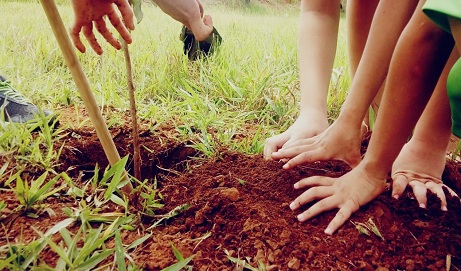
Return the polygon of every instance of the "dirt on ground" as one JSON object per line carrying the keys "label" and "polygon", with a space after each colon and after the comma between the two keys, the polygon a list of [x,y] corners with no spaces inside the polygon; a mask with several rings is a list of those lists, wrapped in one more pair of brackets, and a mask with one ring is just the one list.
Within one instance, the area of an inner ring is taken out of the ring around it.
{"label": "dirt on ground", "polygon": [[[141,170],[143,179],[155,180],[164,205],[155,215],[167,214],[178,207],[185,207],[175,216],[164,220],[155,227],[147,230],[158,218],[146,215],[139,215],[139,222],[134,230],[122,232],[122,243],[128,244],[150,232],[152,236],[134,250],[127,251],[134,261],[145,270],[160,270],[177,262],[172,249],[172,243],[184,258],[195,255],[190,263],[194,270],[251,270],[249,266],[262,270],[461,270],[461,206],[459,198],[448,196],[448,212],[440,211],[440,202],[434,194],[428,194],[428,209],[421,209],[409,190],[399,201],[391,198],[389,189],[352,216],[346,224],[331,236],[325,234],[324,230],[337,211],[333,210],[304,223],[297,222],[297,213],[290,210],[289,203],[301,193],[293,188],[293,184],[303,178],[315,175],[338,177],[349,171],[350,167],[339,161],[316,162],[288,170],[282,169],[282,163],[274,161],[265,161],[261,155],[247,155],[222,149],[217,157],[207,158],[189,146],[190,142],[178,140],[179,136],[175,128],[166,124],[153,131],[141,126],[140,136],[142,164]],[[64,145],[56,172],[65,171],[82,187],[93,174],[96,162],[103,169],[108,163],[94,130],[89,126],[76,129],[66,129],[60,142]],[[34,228],[43,232],[68,217],[62,212],[62,207],[78,207],[77,199],[63,194],[58,197],[49,197],[43,204],[55,214],[44,212],[34,219],[26,215],[2,217],[0,233],[0,246],[21,240],[27,242],[40,238]],[[130,124],[109,129],[121,156],[133,153]],[[442,180],[457,192],[461,192],[461,165],[448,161]],[[11,210],[18,204],[14,193],[4,190],[1,197]],[[58,256],[48,248],[42,252],[41,260],[52,265]],[[119,210],[117,206],[110,205],[102,208],[113,211]],[[364,152],[369,137],[365,137],[363,144]],[[30,176],[40,172],[29,171]],[[367,225],[373,231],[366,232]],[[58,144],[54,147],[58,149],[62,146]],[[242,267],[244,261],[248,267]]]}

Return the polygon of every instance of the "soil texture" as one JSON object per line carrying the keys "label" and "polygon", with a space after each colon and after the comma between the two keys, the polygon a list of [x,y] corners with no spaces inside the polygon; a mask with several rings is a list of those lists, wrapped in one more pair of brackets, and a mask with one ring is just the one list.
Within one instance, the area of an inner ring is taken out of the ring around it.
{"label": "soil texture", "polygon": [[[299,212],[292,212],[288,206],[302,191],[294,190],[293,184],[303,178],[315,175],[339,177],[351,169],[345,164],[338,161],[318,162],[301,166],[291,170],[283,170],[280,162],[263,160],[262,155],[247,155],[222,149],[217,157],[207,158],[191,147],[189,142],[182,140],[174,127],[164,125],[151,132],[147,126],[141,126],[140,135],[142,166],[142,178],[157,183],[158,191],[161,195],[160,203],[165,204],[152,216],[139,214],[135,229],[123,231],[121,236],[124,244],[128,244],[148,233],[153,235],[136,248],[127,252],[142,270],[161,270],[177,262],[172,249],[172,243],[185,258],[195,255],[190,263],[192,270],[252,270],[286,270],[461,270],[461,206],[459,198],[448,196],[448,212],[441,211],[439,199],[434,194],[428,194],[428,208],[420,209],[410,190],[399,200],[391,199],[389,188],[377,198],[352,216],[349,222],[331,236],[325,234],[324,230],[337,211],[333,210],[304,223],[297,222],[296,216]],[[94,174],[95,164],[104,169],[108,163],[94,130],[89,126],[76,129],[66,129],[56,149],[63,147],[56,172],[66,171],[78,187],[83,187]],[[63,207],[78,207],[80,199],[61,194],[46,199],[43,203],[45,211],[32,218],[24,214],[14,215],[3,213],[0,222],[4,225],[0,229],[0,246],[20,241],[27,243],[40,237],[34,229],[44,232],[67,217],[62,211]],[[132,153],[132,142],[130,125],[126,125],[109,129],[122,157]],[[457,192],[461,192],[461,166],[454,162],[448,162],[442,180]],[[13,210],[19,203],[14,193],[5,188],[0,198],[8,204],[8,210]],[[39,259],[52,266],[58,257],[52,250],[46,248]],[[173,218],[163,220],[156,227],[151,227],[159,218],[183,206]],[[101,211],[123,211],[118,205],[101,206]],[[5,154],[0,159],[10,163],[9,167],[14,167],[15,159]],[[42,172],[31,169],[25,173],[30,178],[40,176]],[[366,226],[377,231],[365,233]],[[365,138],[363,145],[364,151],[369,138]],[[4,188],[5,180],[0,180],[0,186]],[[54,236],[55,241],[59,243],[59,236]],[[76,229],[79,225],[73,225],[69,229]]]}

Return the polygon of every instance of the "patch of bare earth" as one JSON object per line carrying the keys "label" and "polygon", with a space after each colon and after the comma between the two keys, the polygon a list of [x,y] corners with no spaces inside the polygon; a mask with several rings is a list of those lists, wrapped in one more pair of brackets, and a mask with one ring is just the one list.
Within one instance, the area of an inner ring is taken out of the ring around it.
{"label": "patch of bare earth", "polygon": [[[451,270],[461,270],[461,205],[458,198],[448,197],[449,212],[441,212],[438,198],[430,193],[427,209],[420,209],[409,191],[401,200],[392,199],[388,190],[351,217],[350,221],[332,236],[325,235],[323,231],[335,214],[336,210],[321,215],[305,223],[299,223],[287,205],[303,191],[293,190],[293,184],[303,178],[315,175],[339,177],[351,169],[339,161],[319,162],[305,165],[289,171],[283,170],[281,163],[264,160],[261,155],[248,155],[222,150],[217,158],[193,159],[200,155],[185,142],[178,141],[175,127],[164,126],[153,132],[141,127],[140,134],[143,178],[156,179],[165,205],[160,213],[166,213],[183,204],[189,204],[189,208],[175,217],[160,224],[151,230],[154,235],[129,254],[145,270],[160,270],[176,262],[171,246],[172,242],[185,258],[195,254],[192,262],[193,270],[236,270],[236,264],[229,260],[227,255],[244,260],[256,268],[260,262],[269,270],[447,270],[447,260],[451,262]],[[67,134],[62,139],[64,146],[57,172],[65,170],[78,182],[83,182],[91,176],[96,162],[103,168],[108,164],[94,131],[88,127],[75,130],[67,129]],[[67,217],[61,211],[64,206],[77,206],[77,201],[63,195],[58,198],[50,198],[44,203],[57,214],[51,217],[45,212],[35,219],[22,215],[14,218],[14,223],[3,218],[2,224],[10,226],[0,228],[0,246],[21,238],[26,241],[37,239],[38,235],[30,227],[44,231]],[[128,125],[110,129],[121,156],[132,153],[130,129]],[[443,181],[461,193],[460,165],[449,162],[443,176]],[[148,217],[141,217],[141,221],[136,230],[122,232],[123,243],[129,243],[145,235],[144,230],[153,224],[154,220]],[[358,230],[354,224],[366,223],[371,220],[375,223],[382,238],[376,234],[365,235]],[[13,193],[2,193],[2,197],[12,209],[17,203]],[[44,250],[42,260],[52,264],[58,256],[49,250]],[[117,207],[108,206],[112,211]]]}

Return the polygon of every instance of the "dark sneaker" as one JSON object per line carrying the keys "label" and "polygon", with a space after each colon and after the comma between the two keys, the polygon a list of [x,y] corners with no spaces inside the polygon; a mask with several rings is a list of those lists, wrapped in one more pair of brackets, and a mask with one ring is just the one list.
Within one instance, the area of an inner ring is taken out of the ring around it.
{"label": "dark sneaker", "polygon": [[[25,97],[12,87],[9,81],[4,78],[5,77],[0,76],[0,120],[4,120],[9,122],[24,123],[37,118],[40,114],[40,110]],[[46,117],[52,114],[52,111],[47,110],[43,110],[43,113]]]}
{"label": "dark sneaker", "polygon": [[222,38],[216,29],[217,28],[213,28],[213,32],[208,36],[208,38],[203,41],[197,41],[191,30],[184,26],[183,27],[180,35],[180,39],[184,44],[184,54],[188,56],[189,60],[195,60],[202,56],[207,56],[213,53],[216,48],[222,43]]}

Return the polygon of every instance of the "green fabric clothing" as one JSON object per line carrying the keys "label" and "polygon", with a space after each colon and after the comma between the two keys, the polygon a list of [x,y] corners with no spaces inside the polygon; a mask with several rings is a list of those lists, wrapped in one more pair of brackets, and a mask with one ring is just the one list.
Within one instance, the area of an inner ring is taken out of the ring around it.
{"label": "green fabric clothing", "polygon": [[440,27],[447,32],[451,33],[448,17],[452,17],[456,18],[461,19],[461,0],[428,0],[424,5],[422,9],[425,14]]}
{"label": "green fabric clothing", "polygon": [[447,82],[447,89],[448,95],[450,102],[452,121],[452,131],[457,137],[461,137],[461,57],[454,65],[451,70],[448,77]]}

